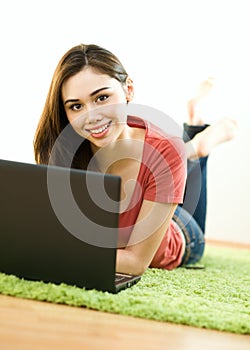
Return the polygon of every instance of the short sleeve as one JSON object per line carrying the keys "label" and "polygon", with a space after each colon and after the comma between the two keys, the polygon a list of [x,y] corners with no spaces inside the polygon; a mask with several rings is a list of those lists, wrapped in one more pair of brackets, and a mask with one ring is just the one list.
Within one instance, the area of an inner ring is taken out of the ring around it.
{"label": "short sleeve", "polygon": [[145,180],[144,195],[144,199],[153,201],[169,203],[182,203],[184,194],[186,179],[186,155],[184,143],[181,138],[173,136],[167,137],[168,136],[155,139],[148,139],[145,144],[143,161]]}

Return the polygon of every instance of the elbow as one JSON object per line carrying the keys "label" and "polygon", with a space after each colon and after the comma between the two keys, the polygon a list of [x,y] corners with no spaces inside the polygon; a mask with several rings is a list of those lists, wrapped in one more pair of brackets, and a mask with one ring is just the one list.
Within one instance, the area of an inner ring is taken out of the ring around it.
{"label": "elbow", "polygon": [[134,265],[133,268],[132,274],[135,275],[143,275],[147,269],[149,265],[145,263],[144,263],[141,261],[137,260]]}
{"label": "elbow", "polygon": [[128,249],[118,249],[117,254],[116,270],[117,272],[129,274],[138,276],[143,274],[147,269],[149,265],[149,264],[144,258],[144,257],[139,256],[132,251],[134,250]]}

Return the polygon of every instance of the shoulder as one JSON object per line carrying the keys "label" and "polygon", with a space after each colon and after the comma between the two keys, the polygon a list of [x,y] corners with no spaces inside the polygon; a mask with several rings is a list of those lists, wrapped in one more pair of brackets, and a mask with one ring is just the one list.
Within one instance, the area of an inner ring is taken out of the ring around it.
{"label": "shoulder", "polygon": [[[151,156],[156,153],[159,153],[169,160],[178,158],[182,160],[182,161],[186,161],[186,149],[185,144],[182,138],[175,133],[171,131],[174,129],[172,125],[166,125],[165,128],[171,130],[168,132],[162,129],[151,122],[145,119],[141,118],[137,116],[128,116],[128,120],[127,122],[130,127],[145,129],[145,133],[144,156],[152,157]],[[171,121],[168,122],[171,123]]]}
{"label": "shoulder", "polygon": [[[184,143],[181,137],[172,132],[168,132],[162,129],[151,122],[145,119],[141,118],[137,116],[128,116],[128,120],[127,122],[130,127],[139,128],[145,129],[145,142],[146,142],[155,146],[158,144],[159,145],[166,145],[178,147],[182,148],[184,145]],[[171,125],[169,125],[169,130],[173,129]],[[165,127],[168,128],[168,126]]]}

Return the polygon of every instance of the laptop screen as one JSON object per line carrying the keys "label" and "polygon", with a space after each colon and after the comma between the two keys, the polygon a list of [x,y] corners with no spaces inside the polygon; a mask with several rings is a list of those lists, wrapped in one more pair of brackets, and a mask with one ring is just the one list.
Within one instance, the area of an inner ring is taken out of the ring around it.
{"label": "laptop screen", "polygon": [[111,175],[57,167],[52,167],[4,160],[0,160],[0,182],[1,202],[0,225],[0,271],[6,273],[33,280],[42,280],[46,282],[65,283],[82,287],[114,291],[116,252],[118,234],[120,187],[120,177]]}

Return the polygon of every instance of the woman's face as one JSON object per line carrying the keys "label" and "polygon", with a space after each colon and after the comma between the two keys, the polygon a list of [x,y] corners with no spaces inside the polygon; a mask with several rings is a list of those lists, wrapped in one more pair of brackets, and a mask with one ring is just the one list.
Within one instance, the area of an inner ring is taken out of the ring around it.
{"label": "woman's face", "polygon": [[126,108],[127,102],[131,100],[133,96],[133,84],[129,77],[123,86],[119,81],[107,75],[98,72],[90,67],[86,67],[81,71],[64,82],[62,89],[62,98],[67,117],[69,121],[77,133],[86,138],[95,146],[99,148],[108,145],[113,142],[124,137],[127,124],[126,122],[127,118]]}

